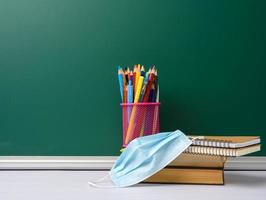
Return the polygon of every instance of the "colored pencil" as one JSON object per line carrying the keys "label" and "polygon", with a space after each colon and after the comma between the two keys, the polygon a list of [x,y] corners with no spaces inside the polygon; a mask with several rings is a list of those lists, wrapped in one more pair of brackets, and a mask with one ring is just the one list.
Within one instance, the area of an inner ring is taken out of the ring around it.
{"label": "colored pencil", "polygon": [[151,102],[155,102],[155,97],[154,99],[155,93],[155,88],[154,84],[152,84],[150,92],[149,99],[148,101]]}
{"label": "colored pencil", "polygon": [[[127,132],[125,140],[125,144],[129,144],[127,143],[131,140],[133,133],[133,128],[135,120],[137,108],[136,105],[135,107],[134,105],[132,110],[130,119]],[[143,76],[140,76],[138,82],[136,93],[134,99],[134,103],[138,103],[139,99],[142,86],[142,85],[144,78]]]}
{"label": "colored pencil", "polygon": [[133,74],[133,96],[135,96],[136,88],[136,75],[137,67],[138,66],[134,65]]}
{"label": "colored pencil", "polygon": [[140,100],[138,101],[143,102],[144,94],[145,96],[146,89],[148,82],[148,77],[150,77],[146,74],[142,88],[140,98]]}
{"label": "colored pencil", "polygon": [[125,68],[124,72],[125,74],[126,83],[127,85],[129,81],[128,76],[128,68]]}
{"label": "colored pencil", "polygon": [[[143,65],[138,64],[134,65],[133,72],[130,69],[130,67],[123,68],[118,65],[118,76],[120,93],[122,102],[125,103],[153,102],[159,102],[159,97],[158,74],[157,70],[154,66],[145,73],[145,69]],[[123,112],[123,123],[128,125],[125,128],[123,124],[123,137],[124,145],[126,145],[133,139],[137,137],[149,134],[154,133],[158,130],[158,118],[159,106],[157,105],[150,107],[149,108],[145,106],[140,109],[139,105],[132,104],[134,106],[128,106],[125,112]]]}
{"label": "colored pencil", "polygon": [[124,103],[127,103],[128,101],[128,96],[127,85],[125,85],[124,88]]}
{"label": "colored pencil", "polygon": [[130,79],[133,87],[133,73],[134,72],[130,71]]}
{"label": "colored pencil", "polygon": [[156,102],[159,103],[159,86],[158,84],[157,89]]}
{"label": "colored pencil", "polygon": [[123,103],[123,89],[124,85],[123,80],[123,72],[121,67],[119,65],[118,68],[118,76],[119,84],[121,99]]}
{"label": "colored pencil", "polygon": [[145,77],[145,69],[143,65],[142,64],[141,71],[141,76]]}
{"label": "colored pencil", "polygon": [[133,101],[133,88],[132,81],[130,78],[128,86],[128,103],[132,103]]}
{"label": "colored pencil", "polygon": [[148,102],[149,97],[151,88],[155,78],[155,74],[153,73],[155,73],[155,69],[154,68],[150,71],[152,72],[150,73],[148,82],[145,94],[143,100],[143,102]]}
{"label": "colored pencil", "polygon": [[154,100],[155,103],[156,101],[157,96],[158,84],[158,73],[156,68],[155,73],[155,81],[154,79],[155,93],[153,101]]}
{"label": "colored pencil", "polygon": [[[135,88],[137,92],[138,80],[140,76],[140,67],[139,63],[136,69],[136,77],[135,84],[136,84],[135,87],[137,88]],[[135,98],[136,93],[134,96]]]}
{"label": "colored pencil", "polygon": [[[159,113],[159,107],[157,104],[154,110],[152,125],[152,133],[156,133],[159,129],[159,124],[157,124],[158,117]],[[156,101],[158,104],[159,100],[159,84],[157,87],[156,97]]]}
{"label": "colored pencil", "polygon": [[126,79],[125,73],[122,68],[121,68],[123,76],[123,85],[125,86],[127,84]]}
{"label": "colored pencil", "polygon": [[130,75],[130,68],[128,66],[127,70],[128,82],[129,85]]}
{"label": "colored pencil", "polygon": [[[133,88],[132,81],[133,80],[129,79],[128,90],[128,103],[132,103],[133,101]],[[132,106],[128,106],[127,108],[128,116],[128,122],[130,119],[132,109]]]}

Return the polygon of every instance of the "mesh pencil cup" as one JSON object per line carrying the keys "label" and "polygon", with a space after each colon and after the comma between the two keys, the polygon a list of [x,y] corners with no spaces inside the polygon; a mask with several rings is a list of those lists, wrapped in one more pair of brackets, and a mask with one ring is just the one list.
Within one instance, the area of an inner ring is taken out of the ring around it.
{"label": "mesh pencil cup", "polygon": [[138,137],[159,133],[160,129],[159,116],[159,109],[160,103],[156,102],[151,102],[147,103],[121,103],[122,110],[123,132],[123,147],[126,147],[129,142]]}

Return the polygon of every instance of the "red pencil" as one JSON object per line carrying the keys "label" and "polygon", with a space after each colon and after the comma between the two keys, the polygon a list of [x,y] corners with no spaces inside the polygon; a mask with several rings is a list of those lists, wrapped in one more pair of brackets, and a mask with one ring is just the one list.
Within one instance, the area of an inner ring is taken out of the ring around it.
{"label": "red pencil", "polygon": [[138,66],[134,65],[133,74],[133,97],[135,97],[136,87],[136,73],[137,67]]}

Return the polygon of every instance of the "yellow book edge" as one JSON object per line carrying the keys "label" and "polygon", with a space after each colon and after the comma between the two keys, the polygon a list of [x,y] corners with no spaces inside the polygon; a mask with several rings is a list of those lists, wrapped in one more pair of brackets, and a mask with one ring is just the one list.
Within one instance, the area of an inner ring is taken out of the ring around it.
{"label": "yellow book edge", "polygon": [[162,183],[183,184],[199,184],[218,185],[223,185],[224,183],[224,173],[223,169],[205,169],[177,168],[165,168],[155,174],[144,181],[144,183]]}

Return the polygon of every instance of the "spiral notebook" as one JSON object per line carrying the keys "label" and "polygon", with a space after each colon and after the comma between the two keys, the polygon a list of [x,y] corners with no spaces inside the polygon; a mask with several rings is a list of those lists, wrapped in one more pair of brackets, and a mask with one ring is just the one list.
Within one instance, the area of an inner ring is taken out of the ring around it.
{"label": "spiral notebook", "polygon": [[260,142],[260,137],[254,136],[190,136],[190,138],[195,139],[192,141],[192,145],[199,146],[217,147],[222,148],[240,148],[249,146],[257,144],[261,143]]}
{"label": "spiral notebook", "polygon": [[188,147],[185,151],[185,153],[199,154],[206,155],[210,155],[221,156],[232,157],[241,156],[260,151],[260,144],[256,145],[254,145],[246,147],[240,148],[220,148],[212,147],[196,146],[192,146]]}

